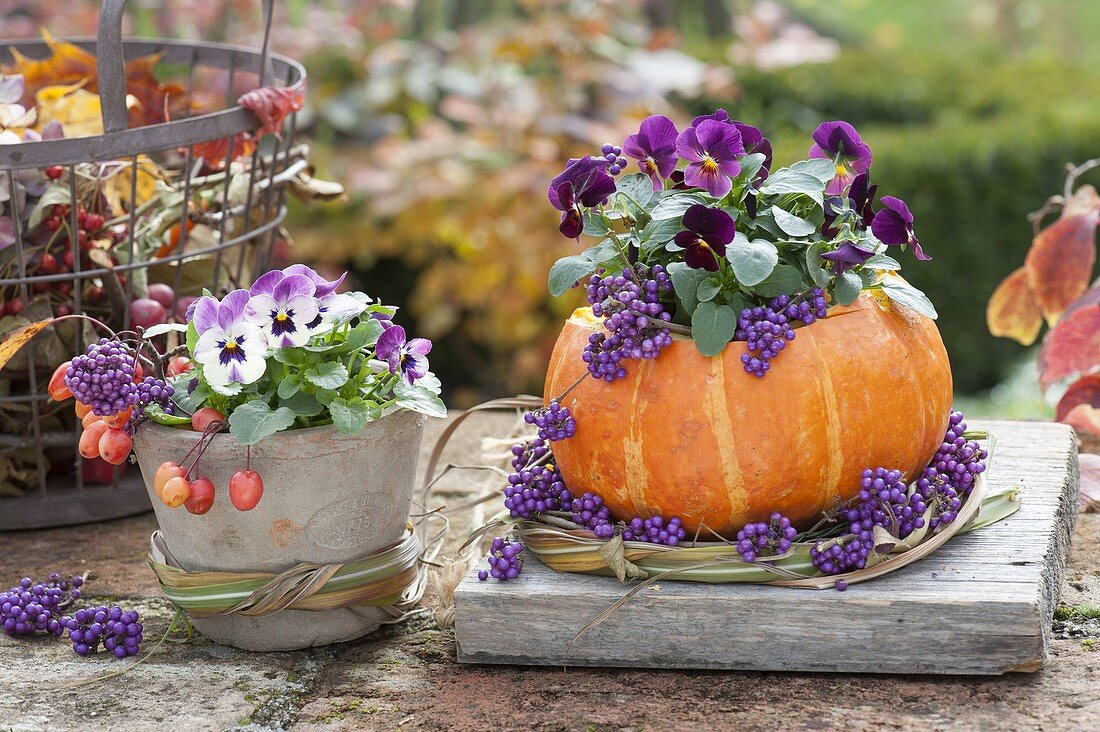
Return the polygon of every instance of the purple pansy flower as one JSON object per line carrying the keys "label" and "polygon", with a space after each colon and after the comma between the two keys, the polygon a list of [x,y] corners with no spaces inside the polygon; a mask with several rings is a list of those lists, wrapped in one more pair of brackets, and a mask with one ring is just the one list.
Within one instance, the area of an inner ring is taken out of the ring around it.
{"label": "purple pansy flower", "polygon": [[316,287],[309,277],[301,274],[286,275],[278,271],[272,271],[259,278],[250,290],[251,298],[246,307],[246,318],[263,329],[270,346],[277,348],[302,346],[308,342],[311,334],[309,325],[318,315],[318,305],[314,295]]}
{"label": "purple pansy flower", "polygon": [[876,213],[871,224],[872,233],[886,245],[907,245],[911,247],[916,258],[921,261],[928,261],[932,258],[923,252],[920,244],[915,235],[913,225],[914,218],[904,201],[892,196],[883,196],[880,200],[885,207]]}
{"label": "purple pansy flower", "polygon": [[424,377],[428,372],[428,361],[426,356],[432,349],[432,341],[422,338],[415,338],[407,342],[404,327],[393,325],[385,330],[379,337],[375,347],[377,357],[388,362],[390,373],[395,374],[399,373],[412,385],[416,380]]}
{"label": "purple pansy flower", "polygon": [[688,127],[677,137],[676,148],[679,155],[689,161],[684,173],[687,186],[705,188],[714,198],[723,198],[732,188],[731,178],[737,176],[740,171],[739,157],[745,154],[740,133],[735,126],[714,120],[702,120],[698,127]]}
{"label": "purple pansy flower", "polygon": [[202,366],[205,379],[214,387],[224,387],[232,383],[250,384],[262,377],[266,369],[265,357],[267,349],[266,337],[260,327],[248,321],[244,314],[251,297],[247,290],[239,289],[227,294],[220,302],[209,296],[197,299],[193,319],[199,337],[195,348],[194,357]]}
{"label": "purple pansy flower", "polygon": [[[870,185],[870,179],[868,174],[864,173],[855,177],[848,189],[848,206],[860,216],[864,228],[870,228],[874,215],[872,205],[877,189],[877,185]],[[845,204],[843,198],[838,196],[832,196],[824,200],[824,219],[822,227],[822,234],[828,238],[835,237],[839,230],[832,226]]]}
{"label": "purple pansy flower", "polygon": [[556,209],[563,212],[559,228],[562,234],[570,238],[578,238],[583,230],[583,218],[579,206],[590,207],[603,203],[617,189],[614,179],[604,171],[607,161],[602,159],[603,167],[591,157],[587,156],[583,158],[570,160],[565,170],[551,181],[547,194],[550,202]]}
{"label": "purple pansy flower", "polygon": [[735,126],[741,135],[742,146],[747,153],[762,153],[765,157],[761,173],[757,173],[757,179],[762,180],[767,177],[768,171],[772,164],[772,147],[770,141],[765,137],[759,128],[737,120],[731,119],[728,112],[724,109],[719,108],[713,114],[697,116],[693,120],[692,125],[697,128],[704,120],[712,120],[729,124]]}
{"label": "purple pansy flower", "polygon": [[836,175],[826,188],[826,192],[832,194],[840,194],[854,179],[856,175],[866,172],[870,167],[873,159],[871,150],[862,140],[858,133],[852,125],[842,120],[821,123],[815,130],[812,136],[814,142],[809,151],[809,158],[823,158],[833,160],[836,166]]}
{"label": "purple pansy flower", "polygon": [[822,258],[832,262],[834,273],[841,274],[854,266],[860,265],[867,261],[873,254],[873,252],[865,250],[848,241],[843,241],[836,249],[822,254]]}
{"label": "purple pansy flower", "polygon": [[675,168],[678,158],[676,147],[678,132],[672,120],[662,115],[654,115],[643,120],[638,133],[629,136],[623,141],[622,150],[626,155],[637,160],[641,171],[651,178],[654,190],[662,190],[663,180],[669,177]]}
{"label": "purple pansy flower", "polygon": [[688,208],[683,217],[682,224],[687,230],[677,233],[674,240],[677,245],[685,248],[684,257],[685,261],[690,267],[713,272],[719,269],[718,259],[725,256],[727,245],[733,240],[735,233],[735,223],[726,211],[697,204]]}
{"label": "purple pansy flower", "polygon": [[309,277],[316,287],[314,295],[318,301],[318,313],[316,318],[309,323],[309,328],[315,331],[323,322],[334,323],[342,322],[361,313],[366,307],[366,303],[350,295],[336,292],[347,276],[346,271],[336,280],[328,281],[311,268],[303,264],[292,264],[281,271],[286,275],[300,274]]}

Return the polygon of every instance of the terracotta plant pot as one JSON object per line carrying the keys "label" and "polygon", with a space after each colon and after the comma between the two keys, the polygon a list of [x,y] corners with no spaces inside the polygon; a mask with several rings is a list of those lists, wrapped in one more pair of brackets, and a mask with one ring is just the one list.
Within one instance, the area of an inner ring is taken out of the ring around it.
{"label": "terracotta plant pot", "polygon": [[[554,453],[566,482],[575,495],[588,490],[600,494],[617,519],[653,515],[680,516],[690,538],[701,523],[728,537],[748,521],[762,520],[777,510],[804,528],[827,509],[857,493],[863,468],[899,468],[912,477],[933,455],[945,431],[952,398],[952,379],[946,351],[933,321],[910,310],[881,302],[865,292],[853,305],[831,309],[829,317],[804,328],[773,363],[772,369],[763,379],[744,372],[740,358],[746,345],[734,341],[718,357],[703,357],[689,339],[679,336],[657,359],[627,362],[627,377],[612,384],[587,378],[562,401],[577,417],[576,437],[554,443]],[[587,371],[580,354],[599,323],[586,307],[577,311],[562,330],[550,361],[545,391],[549,399],[564,392]]]}
{"label": "terracotta plant pot", "polygon": [[[231,475],[245,467],[246,452],[229,433],[216,435],[192,475],[207,475],[216,486],[216,498],[209,513],[193,516],[182,507],[169,509],[155,494],[151,483],[156,470],[165,461],[179,461],[195,445],[199,433],[147,423],[138,430],[133,444],[166,546],[185,571],[280,572],[300,563],[339,563],[359,559],[402,538],[409,515],[425,417],[409,411],[397,411],[367,425],[358,436],[344,435],[331,426],[281,432],[251,447],[251,467],[262,476],[265,493],[252,511],[240,512],[229,501],[228,486]],[[377,607],[320,611],[286,610],[267,616],[218,615],[191,619],[197,629],[212,640],[245,649],[267,651],[296,649],[353,639],[369,633],[392,616]]]}

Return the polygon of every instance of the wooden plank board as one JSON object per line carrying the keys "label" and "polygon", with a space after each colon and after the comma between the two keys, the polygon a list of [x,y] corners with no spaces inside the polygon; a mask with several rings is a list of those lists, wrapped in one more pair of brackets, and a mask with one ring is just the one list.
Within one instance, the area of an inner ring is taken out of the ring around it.
{"label": "wooden plank board", "polygon": [[876,673],[994,674],[1037,670],[1047,658],[1052,615],[1061,587],[1065,556],[1077,511],[1079,483],[1076,443],[1070,427],[1048,423],[992,421],[974,427],[991,429],[998,439],[988,475],[990,487],[1020,486],[1022,503],[1018,513],[992,526],[955,538],[931,556],[884,577],[851,587],[845,592],[780,588],[755,585],[711,585],[667,580],[641,591],[612,616],[569,647],[573,635],[628,590],[612,578],[553,572],[530,556],[520,578],[512,583],[478,582],[474,569],[455,591],[458,660],[464,663]]}

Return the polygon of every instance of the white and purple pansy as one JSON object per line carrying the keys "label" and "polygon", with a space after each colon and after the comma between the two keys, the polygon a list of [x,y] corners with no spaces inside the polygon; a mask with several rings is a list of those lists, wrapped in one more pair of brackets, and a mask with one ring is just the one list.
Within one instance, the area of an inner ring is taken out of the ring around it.
{"label": "white and purple pansy", "polygon": [[281,271],[275,270],[262,276],[253,284],[245,311],[246,318],[264,331],[270,346],[277,348],[302,346],[308,342],[311,335],[310,325],[319,315],[318,302],[314,295],[316,287],[309,277],[301,274],[286,275]]}
{"label": "white and purple pansy", "polygon": [[247,290],[239,289],[227,294],[220,302],[211,297],[203,297],[198,300],[194,311],[193,320],[198,337],[193,356],[202,365],[204,378],[215,388],[227,386],[232,383],[249,384],[259,380],[267,370],[265,358],[268,346],[266,336],[261,328],[247,319],[245,313],[251,298]]}
{"label": "white and purple pansy", "polygon": [[[315,334],[322,326],[342,323],[362,313],[366,308],[370,298],[360,299],[351,295],[336,292],[346,278],[346,272],[335,280],[329,281],[305,264],[293,264],[280,271],[276,270],[269,272],[256,283],[270,277],[266,286],[272,286],[284,278],[292,276],[303,276],[309,279],[314,287],[313,297],[316,299],[317,311],[307,324],[310,334]],[[253,285],[253,292],[257,291]]]}
{"label": "white and purple pansy", "polygon": [[406,342],[406,334],[403,326],[391,325],[379,337],[375,347],[377,357],[388,362],[390,373],[399,374],[407,380],[410,385],[428,374],[428,360],[426,356],[432,349],[432,341],[422,338],[416,338]]}

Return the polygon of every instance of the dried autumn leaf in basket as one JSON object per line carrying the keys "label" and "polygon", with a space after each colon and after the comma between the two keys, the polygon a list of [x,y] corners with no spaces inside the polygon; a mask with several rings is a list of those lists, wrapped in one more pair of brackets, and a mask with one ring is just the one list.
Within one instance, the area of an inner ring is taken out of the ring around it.
{"label": "dried autumn leaf in basket", "polygon": [[203,159],[208,167],[215,169],[223,169],[228,158],[237,159],[249,156],[255,151],[257,139],[265,134],[272,134],[281,139],[281,129],[286,118],[290,113],[301,109],[304,101],[304,91],[302,87],[280,87],[268,86],[249,91],[238,98],[237,103],[243,108],[253,113],[261,124],[256,132],[247,131],[240,133],[232,140],[232,144],[225,138],[208,141],[195,146],[194,155]]}
{"label": "dried autumn leaf in basket", "polygon": [[[51,52],[50,57],[40,60],[28,58],[15,49],[10,50],[15,63],[0,68],[5,74],[21,74],[24,79],[23,103],[32,107],[39,91],[51,87],[83,84],[83,89],[90,94],[98,95],[98,73],[95,55],[71,43],[58,40],[44,29],[41,36]],[[133,98],[129,122],[131,127],[165,122],[169,118],[194,109],[194,104],[180,84],[161,82],[155,75],[156,66],[163,57],[162,52],[128,61],[125,66],[128,95]],[[52,120],[40,111],[37,122],[41,127]],[[75,136],[66,127],[66,136]]]}

